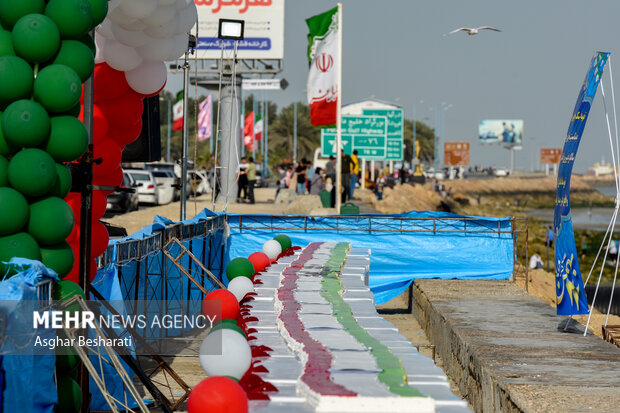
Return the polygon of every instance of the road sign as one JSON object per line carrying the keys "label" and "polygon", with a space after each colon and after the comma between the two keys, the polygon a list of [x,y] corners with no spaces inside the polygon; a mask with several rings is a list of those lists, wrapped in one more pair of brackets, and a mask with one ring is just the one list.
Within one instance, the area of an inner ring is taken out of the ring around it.
{"label": "road sign", "polygon": [[404,127],[403,108],[395,108],[393,109],[363,109],[364,116],[365,115],[386,116],[388,118],[387,141],[387,150],[385,160],[396,160],[400,161],[403,160],[403,141]]}
{"label": "road sign", "polygon": [[[370,160],[382,160],[386,158],[387,146],[387,117],[383,116],[342,116],[342,143],[345,153],[350,155],[354,149],[358,151],[358,157]],[[322,129],[321,134],[321,156],[326,157],[332,155],[336,156],[336,129]]]}
{"label": "road sign", "polygon": [[540,163],[544,165],[545,164],[559,164],[561,159],[562,152],[562,148],[540,148]]}
{"label": "road sign", "polygon": [[444,162],[445,166],[470,166],[470,142],[444,142]]}

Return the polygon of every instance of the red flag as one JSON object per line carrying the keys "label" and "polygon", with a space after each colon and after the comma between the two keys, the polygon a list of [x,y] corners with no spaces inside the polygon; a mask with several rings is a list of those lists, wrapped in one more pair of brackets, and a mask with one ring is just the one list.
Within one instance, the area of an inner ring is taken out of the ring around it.
{"label": "red flag", "polygon": [[[245,118],[244,135],[244,145],[249,146],[253,142],[253,138],[254,116],[254,112],[250,112]],[[245,143],[249,140],[249,143]]]}

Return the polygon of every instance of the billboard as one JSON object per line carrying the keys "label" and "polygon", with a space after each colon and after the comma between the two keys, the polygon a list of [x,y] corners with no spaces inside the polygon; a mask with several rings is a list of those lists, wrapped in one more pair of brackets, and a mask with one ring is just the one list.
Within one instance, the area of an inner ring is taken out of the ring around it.
{"label": "billboard", "polygon": [[540,163],[544,165],[545,164],[559,164],[561,160],[562,148],[540,148]]}
{"label": "billboard", "polygon": [[387,109],[363,108],[363,114],[366,115],[385,116],[388,120],[387,139],[387,150],[385,156],[385,160],[394,160],[401,161],[403,158],[403,133],[404,129],[403,118],[403,108]]}
{"label": "billboard", "polygon": [[470,166],[470,142],[444,142],[444,166]]}
{"label": "billboard", "polygon": [[505,143],[511,145],[520,145],[523,137],[523,120],[482,120],[479,124],[479,140],[483,143]]}
{"label": "billboard", "polygon": [[[283,59],[284,17],[284,0],[194,0],[198,11],[198,34],[197,59],[219,59],[221,55],[221,40],[217,38],[219,18],[245,20],[244,40],[237,42],[238,59]],[[224,40],[226,49],[232,50],[233,44],[232,40]]]}
{"label": "billboard", "polygon": [[[342,148],[346,154],[350,154],[357,149],[359,158],[370,160],[386,160],[388,137],[388,118],[384,116],[365,116],[344,115],[342,118]],[[329,129],[325,128],[321,130],[321,156],[326,157],[336,154],[336,129]]]}

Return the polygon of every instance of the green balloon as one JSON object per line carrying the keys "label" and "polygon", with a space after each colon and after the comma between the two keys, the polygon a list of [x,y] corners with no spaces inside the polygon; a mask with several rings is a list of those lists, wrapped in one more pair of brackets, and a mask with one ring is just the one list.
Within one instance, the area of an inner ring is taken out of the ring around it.
{"label": "green balloon", "polygon": [[4,112],[2,118],[2,128],[6,141],[10,144],[16,147],[25,147],[29,148],[38,146],[46,140],[50,134],[50,120],[47,112],[44,107],[40,104],[31,100],[22,99],[10,104]]}
{"label": "green balloon", "polygon": [[84,299],[86,298],[84,292],[80,286],[74,282],[69,280],[62,280],[54,284],[52,293],[52,297],[54,301],[64,301],[69,299],[76,295],[80,295]]}
{"label": "green balloon", "polygon": [[92,75],[94,68],[94,58],[90,49],[83,42],[76,40],[63,40],[60,46],[60,50],[51,63],[65,65],[73,69],[80,78],[83,83]]}
{"label": "green balloon", "polygon": [[15,55],[15,53],[12,41],[12,35],[10,31],[0,30],[0,56]]}
{"label": "green balloon", "polygon": [[31,66],[24,60],[16,56],[0,56],[0,103],[5,104],[12,102],[19,99],[30,98],[33,89],[34,77],[34,72]]}
{"label": "green balloon", "polygon": [[57,178],[56,164],[51,156],[41,149],[32,148],[22,150],[15,154],[9,163],[8,174],[9,184],[26,196],[31,197],[36,197],[41,196],[49,192],[52,188]]}
{"label": "green balloon", "polygon": [[13,29],[12,34],[13,47],[17,55],[32,63],[39,63],[47,61],[56,54],[60,45],[60,35],[58,29],[52,20],[48,17],[42,14],[29,14],[18,20]]}
{"label": "green balloon", "polygon": [[7,159],[2,155],[0,153],[0,187],[3,187],[8,186],[8,167],[9,163]]}
{"label": "green balloon", "polygon": [[230,319],[223,319],[214,325],[209,333],[221,329],[227,329],[234,330],[238,332],[244,336],[247,340],[247,337],[245,333],[237,324],[236,320]]}
{"label": "green balloon", "polygon": [[39,246],[34,238],[30,234],[23,232],[18,233],[2,237],[0,237],[0,277],[3,275],[15,275],[15,270],[4,264],[1,262],[8,262],[14,257],[18,257],[36,260],[40,260],[41,258]]}
{"label": "green balloon", "polygon": [[14,146],[7,142],[4,136],[4,134],[1,127],[1,121],[3,113],[1,111],[0,113],[0,155],[5,156],[10,156],[14,154],[17,150]]}
{"label": "green balloon", "polygon": [[64,112],[73,108],[79,101],[82,91],[82,83],[75,71],[67,66],[59,64],[52,64],[41,70],[34,82],[34,97],[39,102],[50,112]]}
{"label": "green balloon", "polygon": [[57,162],[68,162],[76,160],[84,154],[88,146],[88,133],[83,123],[75,117],[69,116],[58,116],[50,118],[51,124],[51,131],[45,149]]}
{"label": "green balloon", "polygon": [[74,254],[69,244],[65,241],[61,242],[61,243],[53,245],[40,247],[42,263],[47,267],[55,271],[60,278],[64,278],[72,270],[74,263]]}
{"label": "green balloon", "polygon": [[94,58],[96,54],[96,45],[92,37],[88,34],[86,34],[79,39],[82,43],[88,47]]}
{"label": "green balloon", "polygon": [[74,374],[77,370],[76,367],[80,364],[80,360],[73,349],[63,346],[56,349],[57,353],[56,360],[56,371],[59,376],[65,376],[74,378]]}
{"label": "green balloon", "polygon": [[0,21],[3,27],[9,29],[21,18],[26,15],[34,13],[44,13],[45,4],[44,0],[0,0]]}
{"label": "green balloon", "polygon": [[93,10],[88,0],[49,0],[44,13],[55,22],[63,39],[78,39],[93,28]]}
{"label": "green balloon", "polygon": [[76,381],[69,377],[64,376],[57,379],[57,388],[58,400],[57,411],[65,413],[76,413],[80,411],[82,403],[82,392],[80,387]]}
{"label": "green balloon", "polygon": [[93,15],[93,23],[91,29],[95,27],[103,22],[108,12],[108,0],[89,0],[92,9]]}
{"label": "green balloon", "polygon": [[71,172],[70,172],[69,168],[62,164],[56,164],[56,168],[58,177],[51,190],[47,195],[57,197],[63,199],[67,196],[71,188],[72,182]]}
{"label": "green balloon", "polygon": [[48,197],[30,204],[30,215],[27,226],[27,230],[41,245],[52,245],[60,243],[68,237],[72,231],[74,223],[74,218],[72,209],[63,199],[56,197]]}
{"label": "green balloon", "polygon": [[24,196],[14,189],[9,187],[0,187],[0,235],[7,235],[15,233],[19,231],[24,227],[28,220],[29,210],[27,201]]}
{"label": "green balloon", "polygon": [[50,116],[69,116],[76,117],[76,118],[80,116],[82,108],[82,104],[79,100],[76,105],[72,108],[67,111],[57,113],[55,112],[50,112]]}
{"label": "green balloon", "polygon": [[237,257],[230,261],[226,269],[226,274],[229,281],[233,279],[238,276],[244,276],[250,278],[252,277],[255,271],[252,263],[246,258],[241,257]]}
{"label": "green balloon", "polygon": [[290,239],[287,235],[283,234],[278,234],[280,235],[276,235],[273,239],[277,241],[281,245],[282,249],[282,251],[284,251],[292,246],[292,243]]}

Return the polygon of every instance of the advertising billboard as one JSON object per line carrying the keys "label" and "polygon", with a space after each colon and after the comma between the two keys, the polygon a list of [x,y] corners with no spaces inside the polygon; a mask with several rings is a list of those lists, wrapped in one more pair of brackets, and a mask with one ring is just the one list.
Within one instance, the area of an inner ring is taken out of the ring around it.
{"label": "advertising billboard", "polygon": [[561,159],[562,152],[562,148],[540,148],[540,162],[542,165],[547,164],[559,164]]}
{"label": "advertising billboard", "polygon": [[444,162],[445,166],[470,166],[470,142],[444,142]]}
{"label": "advertising billboard", "polygon": [[505,143],[511,145],[520,145],[523,138],[523,120],[482,120],[479,124],[479,140],[483,143]]}
{"label": "advertising billboard", "polygon": [[[218,23],[220,18],[241,20],[245,21],[244,40],[237,42],[238,59],[283,59],[284,17],[284,0],[194,0],[198,11],[199,28],[198,33],[197,59],[219,59],[221,55],[221,40],[217,38],[218,30]],[[233,46],[232,40],[224,40],[226,50],[232,50]]]}

